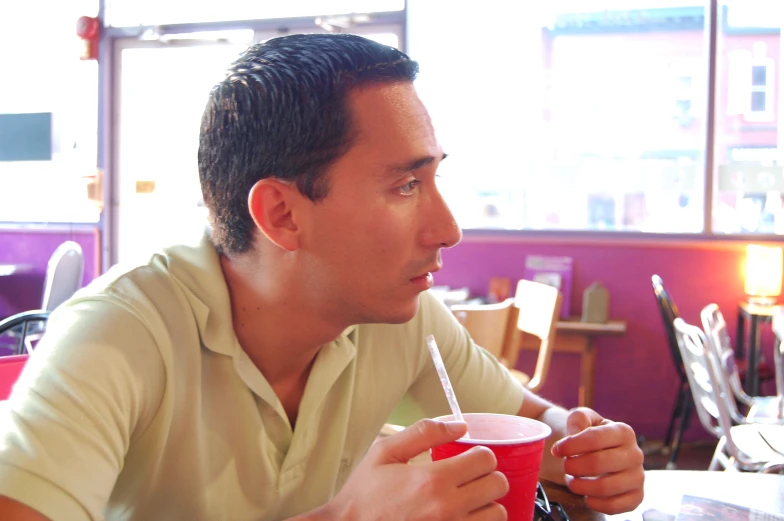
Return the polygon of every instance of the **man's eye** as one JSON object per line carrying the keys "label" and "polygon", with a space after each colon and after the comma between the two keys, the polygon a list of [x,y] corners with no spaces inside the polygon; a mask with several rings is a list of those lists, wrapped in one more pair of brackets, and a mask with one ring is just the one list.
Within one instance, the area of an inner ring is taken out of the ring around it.
{"label": "man's eye", "polygon": [[400,193],[404,195],[409,195],[413,193],[416,189],[417,185],[419,185],[421,181],[417,180],[413,180],[399,188]]}

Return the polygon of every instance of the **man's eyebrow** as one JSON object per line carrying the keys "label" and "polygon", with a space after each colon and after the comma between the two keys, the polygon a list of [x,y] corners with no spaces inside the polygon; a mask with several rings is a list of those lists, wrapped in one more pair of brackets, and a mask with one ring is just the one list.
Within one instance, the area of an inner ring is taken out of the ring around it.
{"label": "man's eyebrow", "polygon": [[[436,158],[435,156],[428,156],[412,161],[413,162],[397,165],[393,165],[388,169],[394,173],[405,173],[412,172],[416,170],[432,163]],[[444,152],[440,160],[442,161],[449,156]]]}

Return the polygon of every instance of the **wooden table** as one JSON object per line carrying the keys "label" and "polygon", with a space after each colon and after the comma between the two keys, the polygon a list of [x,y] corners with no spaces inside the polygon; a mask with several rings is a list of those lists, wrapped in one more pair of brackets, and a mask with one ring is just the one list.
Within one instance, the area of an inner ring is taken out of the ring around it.
{"label": "wooden table", "polygon": [[[595,370],[596,352],[594,348],[593,339],[598,336],[605,336],[609,335],[616,336],[626,334],[626,321],[611,320],[606,323],[592,323],[582,322],[577,318],[565,320],[558,320],[556,327],[556,334],[553,346],[553,352],[577,353],[581,355],[581,370],[578,402],[579,406],[593,407],[594,401]],[[539,343],[537,339],[529,335],[525,335],[521,345],[521,349],[538,351]]]}
{"label": "wooden table", "polygon": [[699,496],[737,505],[769,513],[784,514],[784,476],[771,474],[705,471],[646,470],[645,498],[641,506],[632,512],[618,515],[604,515],[586,507],[582,497],[572,494],[565,487],[547,482],[543,483],[548,498],[561,504],[572,521],[596,521],[601,520],[624,521],[643,521],[642,513],[652,508],[662,513],[656,519],[674,519],[679,510],[683,495]]}

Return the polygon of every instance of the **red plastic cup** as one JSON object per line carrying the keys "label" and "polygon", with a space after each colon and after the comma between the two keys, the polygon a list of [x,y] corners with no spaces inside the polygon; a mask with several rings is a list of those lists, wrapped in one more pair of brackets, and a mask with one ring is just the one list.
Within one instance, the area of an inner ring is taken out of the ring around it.
{"label": "red plastic cup", "polygon": [[[507,512],[509,521],[529,521],[533,520],[534,506],[538,477],[546,439],[551,433],[550,427],[543,423],[533,419],[501,414],[481,413],[467,413],[463,415],[468,427],[470,439],[464,438],[431,449],[431,456],[434,461],[445,459],[462,453],[477,445],[486,446],[494,452],[497,460],[497,470],[505,475],[509,484],[509,492],[497,502],[504,506]],[[453,421],[454,417],[451,415],[435,418],[441,421]]]}

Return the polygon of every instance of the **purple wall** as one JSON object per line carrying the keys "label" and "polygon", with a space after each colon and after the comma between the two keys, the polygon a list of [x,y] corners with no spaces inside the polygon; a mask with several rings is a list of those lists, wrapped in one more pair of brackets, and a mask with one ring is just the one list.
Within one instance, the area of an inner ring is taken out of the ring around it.
{"label": "purple wall", "polygon": [[[686,322],[699,325],[699,313],[705,305],[715,301],[723,312],[734,339],[737,320],[737,302],[744,298],[742,269],[746,243],[724,242],[594,242],[552,239],[510,238],[468,236],[457,247],[444,252],[444,268],[434,276],[436,284],[470,288],[473,294],[485,295],[491,276],[509,277],[514,281],[522,277],[526,255],[533,254],[573,257],[574,261],[573,291],[571,301],[572,315],[579,315],[582,309],[582,293],[593,281],[601,281],[610,292],[610,317],[627,321],[626,336],[598,338],[594,343],[597,349],[595,407],[604,416],[631,424],[638,433],[652,439],[663,439],[677,390],[677,378],[668,348],[665,332],[651,285],[651,274],[660,274]],[[579,372],[579,354],[555,353],[548,378],[541,392],[543,396],[567,407],[576,407]],[[522,352],[517,368],[531,373],[535,364],[535,352]],[[707,436],[695,415],[686,439],[703,438]],[[762,342],[769,361],[772,342]],[[762,393],[772,393],[773,389],[766,384]]]}
{"label": "purple wall", "polygon": [[[582,291],[594,281],[600,281],[610,290],[610,317],[627,321],[627,334],[622,337],[604,337],[596,340],[597,354],[595,408],[605,416],[631,424],[638,433],[652,439],[663,438],[677,388],[677,381],[666,342],[666,338],[650,283],[651,274],[661,275],[687,323],[699,324],[699,313],[706,304],[716,302],[723,311],[734,339],[737,320],[737,302],[744,298],[742,270],[745,242],[622,242],[543,238],[482,237],[471,235],[455,248],[444,252],[444,267],[435,277],[436,283],[456,287],[468,286],[474,294],[485,295],[491,276],[510,277],[513,281],[522,277],[525,257],[530,254],[569,256],[575,260],[571,304],[572,314],[580,314],[582,307]],[[98,275],[99,234],[93,229],[66,230],[0,230],[0,263],[31,263],[36,268],[30,273],[0,278],[0,317],[40,306],[47,262],[54,249],[65,240],[78,241],[85,253],[85,284]],[[576,406],[579,371],[579,355],[556,353],[542,395],[567,407]],[[535,363],[535,352],[522,352],[517,368],[531,372]],[[695,415],[687,439],[707,438]],[[769,334],[763,337],[763,350],[770,361],[771,338]],[[771,384],[762,387],[765,394],[774,392]]]}
{"label": "purple wall", "polygon": [[33,266],[33,271],[0,277],[0,319],[22,311],[41,308],[47,263],[54,250],[62,243],[69,240],[79,243],[83,250],[85,258],[83,285],[92,280],[98,273],[97,253],[100,249],[99,235],[95,229],[89,228],[73,229],[65,227],[58,229],[10,229],[0,230],[0,263],[29,264]]}

